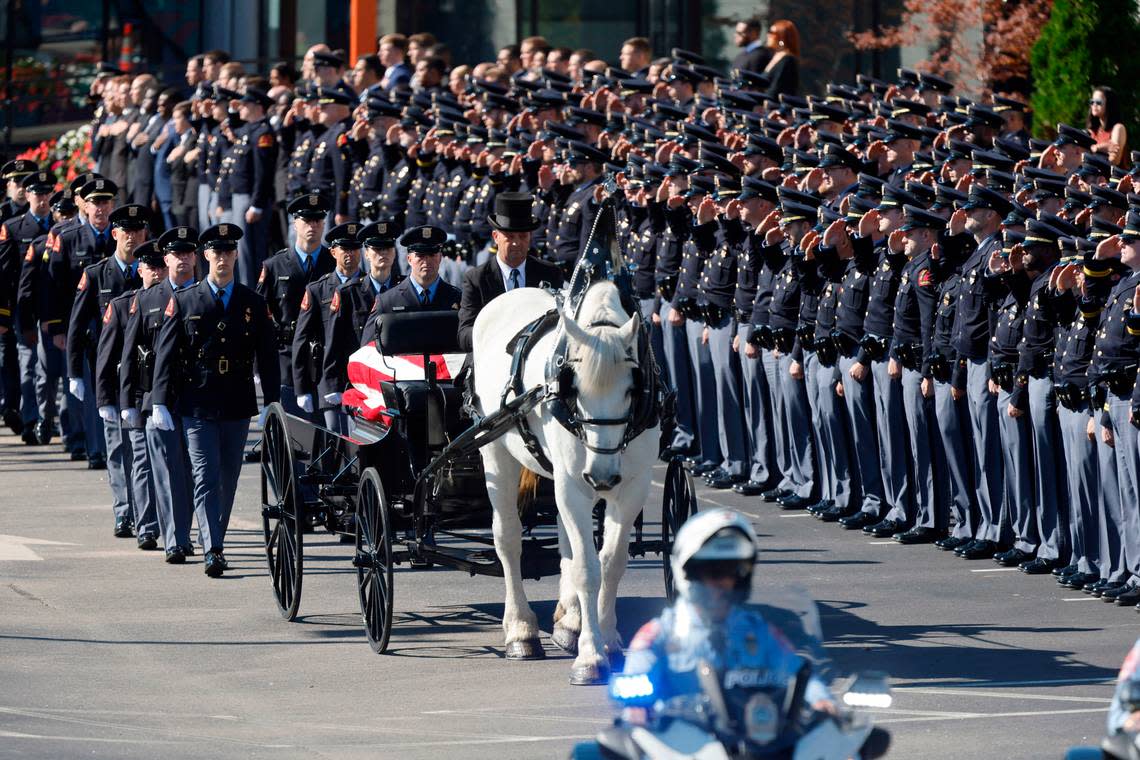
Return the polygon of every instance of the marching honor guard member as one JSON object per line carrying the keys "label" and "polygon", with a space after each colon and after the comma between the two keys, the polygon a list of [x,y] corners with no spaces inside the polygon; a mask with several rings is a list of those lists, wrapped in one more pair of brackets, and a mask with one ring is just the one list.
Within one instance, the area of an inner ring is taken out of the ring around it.
{"label": "marching honor guard member", "polygon": [[318,193],[309,193],[293,200],[286,209],[293,217],[293,226],[297,243],[266,260],[256,287],[257,293],[265,299],[276,330],[276,343],[279,357],[280,397],[288,413],[303,417],[307,416],[296,403],[297,392],[293,385],[292,344],[302,301],[308,285],[332,271],[335,266],[334,258],[321,243],[325,227],[325,220],[331,208],[327,199]]}
{"label": "marching honor guard member", "polygon": [[228,567],[224,555],[224,544],[252,415],[258,413],[254,369],[261,375],[265,407],[279,400],[279,366],[274,353],[274,328],[264,298],[234,280],[240,227],[223,223],[204,231],[201,238],[210,274],[195,286],[180,290],[169,299],[158,338],[152,402],[155,428],[168,431],[174,430],[173,412],[182,417],[194,485],[194,500],[205,553],[204,572],[210,577],[219,578]]}
{"label": "marching honor guard member", "polygon": [[188,556],[194,553],[190,535],[194,506],[193,488],[181,417],[176,411],[171,411],[171,430],[156,428],[153,412],[155,357],[158,336],[166,317],[167,306],[174,293],[195,285],[195,267],[198,255],[198,234],[194,228],[181,226],[170,229],[159,238],[157,246],[162,253],[168,277],[154,287],[136,292],[125,330],[119,380],[121,416],[128,427],[136,427],[140,416],[145,418],[145,433],[155,492],[158,525],[162,535],[166,563],[183,564]]}
{"label": "marching honor guard member", "polygon": [[[331,322],[334,300],[338,309],[340,300],[338,292],[342,287],[357,280],[360,274],[360,259],[361,243],[357,236],[363,226],[356,221],[336,226],[327,235],[325,240],[337,265],[333,272],[308,285],[302,300],[292,344],[293,385],[297,391],[297,403],[303,411],[312,415],[315,407],[320,407],[325,425],[331,431],[343,434],[348,433],[347,418],[339,407],[339,388],[322,385],[322,379],[326,348],[326,327]],[[315,403],[314,396],[320,399]]]}
{"label": "marching honor guard member", "polygon": [[140,285],[134,251],[145,242],[148,234],[149,212],[143,205],[130,204],[118,208],[109,215],[110,236],[114,241],[114,254],[85,268],[79,282],[71,313],[67,338],[67,360],[74,395],[97,409],[105,443],[108,480],[112,491],[115,517],[115,536],[124,538],[132,536],[132,511],[129,481],[131,457],[124,442],[118,411],[112,406],[108,409],[99,410],[93,390],[88,388],[82,378],[88,363],[92,373],[96,365],[95,352],[102,326],[100,315],[105,314],[112,299]]}

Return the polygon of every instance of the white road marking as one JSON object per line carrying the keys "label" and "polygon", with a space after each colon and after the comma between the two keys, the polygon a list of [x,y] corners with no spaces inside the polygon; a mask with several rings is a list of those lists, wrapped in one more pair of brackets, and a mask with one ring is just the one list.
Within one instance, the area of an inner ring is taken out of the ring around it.
{"label": "white road marking", "polygon": [[1086,596],[1070,598],[1062,598],[1062,602],[1078,602],[1097,601],[1101,601],[1099,597],[1095,597],[1090,595],[1091,596]]}
{"label": "white road marking", "polygon": [[1025,700],[1074,702],[1082,702],[1109,705],[1112,700],[1107,698],[1036,694],[1027,694],[1012,692],[992,692],[979,689],[950,689],[928,688],[907,689],[907,693],[914,693],[948,695],[957,695],[975,697],[986,697]]}
{"label": "white road marking", "polygon": [[795,518],[812,517],[811,513],[803,512],[797,512],[796,513],[780,514],[776,516],[784,518]]}
{"label": "white road marking", "polygon": [[973,573],[985,573],[1008,572],[1016,572],[1020,569],[1016,567],[1009,568],[1001,567],[1000,568],[974,569],[969,571]]}
{"label": "white road marking", "polygon": [[876,718],[876,724],[904,723],[930,721],[951,721],[1024,717],[1035,717],[1097,713],[1107,712],[1107,708],[1084,708],[1080,709],[1043,711],[1025,711],[998,713],[977,713],[934,715],[893,719],[889,717]]}
{"label": "white road marking", "polygon": [[890,545],[901,545],[900,543],[892,540],[886,541],[876,541],[868,542],[869,545],[877,546]]}
{"label": "white road marking", "polygon": [[[1035,680],[1024,680],[997,682],[991,682],[975,684],[955,684],[955,688],[964,688],[974,690],[980,690],[994,688],[1023,687],[1061,685],[1098,685],[1114,683],[1114,678],[1109,677],[1105,678],[1096,677],[1092,678],[1057,679]],[[918,685],[909,686],[904,684],[891,687],[895,690],[906,690],[928,688]]]}
{"label": "white road marking", "polygon": [[76,544],[2,534],[0,534],[0,561],[42,561],[42,557],[29,547],[34,546],[75,546]]}

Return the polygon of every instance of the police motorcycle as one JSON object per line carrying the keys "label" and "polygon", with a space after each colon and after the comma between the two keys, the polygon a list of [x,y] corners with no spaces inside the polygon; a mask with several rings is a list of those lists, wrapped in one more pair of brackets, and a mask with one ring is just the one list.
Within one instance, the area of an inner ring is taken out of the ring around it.
{"label": "police motorcycle", "polygon": [[1140,760],[1140,733],[1128,729],[1128,718],[1134,714],[1140,712],[1140,668],[1140,640],[1138,640],[1123,665],[1108,718],[1108,735],[1102,739],[1099,746],[1071,747],[1065,755],[1065,760]]}
{"label": "police motorcycle", "polygon": [[[754,534],[746,519],[728,510],[711,510],[691,518],[678,533],[672,560],[679,602],[641,630],[630,645],[624,672],[610,680],[609,695],[621,712],[612,725],[601,731],[595,741],[577,744],[571,756],[575,760],[599,759],[612,760],[720,760],[740,759],[834,760],[882,757],[889,747],[890,736],[861,709],[890,707],[891,697],[885,674],[868,672],[854,677],[838,705],[820,678],[823,660],[822,635],[814,602],[802,590],[760,591],[746,605],[755,555]],[[694,602],[701,604],[699,583],[692,583],[690,560],[719,555],[745,557],[749,567],[737,578],[734,605],[721,624],[710,629],[684,611]],[[721,539],[726,527],[746,537],[734,548]]]}

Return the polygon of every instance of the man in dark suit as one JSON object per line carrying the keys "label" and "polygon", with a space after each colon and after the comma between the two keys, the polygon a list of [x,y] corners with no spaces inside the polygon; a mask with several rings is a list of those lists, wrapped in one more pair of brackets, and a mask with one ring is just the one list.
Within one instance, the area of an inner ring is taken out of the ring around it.
{"label": "man in dark suit", "polygon": [[423,310],[458,310],[461,298],[460,291],[439,278],[442,245],[447,241],[447,234],[440,228],[429,226],[420,226],[408,230],[399,240],[399,244],[406,249],[409,268],[408,277],[395,287],[379,295],[376,299],[373,312],[362,338],[362,345],[376,339],[376,317],[384,314]]}
{"label": "man in dark suit", "polygon": [[734,43],[743,50],[733,59],[732,68],[748,71],[763,72],[771,60],[772,52],[764,43],[761,33],[761,25],[759,19],[753,18],[748,20],[737,22],[734,29]]}
{"label": "man in dark suit", "polygon": [[531,255],[531,235],[540,223],[532,214],[533,198],[528,192],[506,192],[495,196],[494,213],[487,218],[492,228],[495,257],[477,267],[468,270],[464,275],[459,317],[458,340],[461,348],[469,353],[472,349],[472,331],[477,315],[490,300],[501,294],[519,287],[537,287],[544,283],[554,287],[562,287],[563,276],[560,268]]}

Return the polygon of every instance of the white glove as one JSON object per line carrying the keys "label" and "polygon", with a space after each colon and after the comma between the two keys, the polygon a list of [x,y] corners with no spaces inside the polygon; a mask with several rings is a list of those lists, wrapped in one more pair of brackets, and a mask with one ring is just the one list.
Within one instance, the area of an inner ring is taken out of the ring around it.
{"label": "white glove", "polygon": [[254,376],[254,380],[255,384],[257,387],[261,387],[261,381],[260,374],[255,372]]}
{"label": "white glove", "polygon": [[323,396],[324,402],[328,404],[340,404],[342,400],[342,394],[338,393],[331,393]]}
{"label": "white glove", "polygon": [[169,411],[164,405],[157,404],[153,406],[152,415],[152,421],[155,428],[164,431],[173,431],[175,428],[174,421]]}
{"label": "white glove", "polygon": [[122,424],[128,428],[133,429],[138,429],[143,427],[140,411],[132,406],[121,410],[120,415]]}
{"label": "white glove", "polygon": [[305,413],[312,413],[314,409],[313,400],[313,396],[310,394],[297,395],[296,400],[297,404]]}
{"label": "white glove", "polygon": [[69,390],[70,394],[82,402],[84,400],[85,392],[85,385],[82,378],[73,378],[69,380]]}
{"label": "white glove", "polygon": [[106,405],[98,407],[98,415],[105,423],[117,423],[119,420],[119,415],[116,406]]}
{"label": "white glove", "polygon": [[260,427],[264,428],[268,413],[268,407],[263,407],[260,412],[258,418],[258,424]]}

